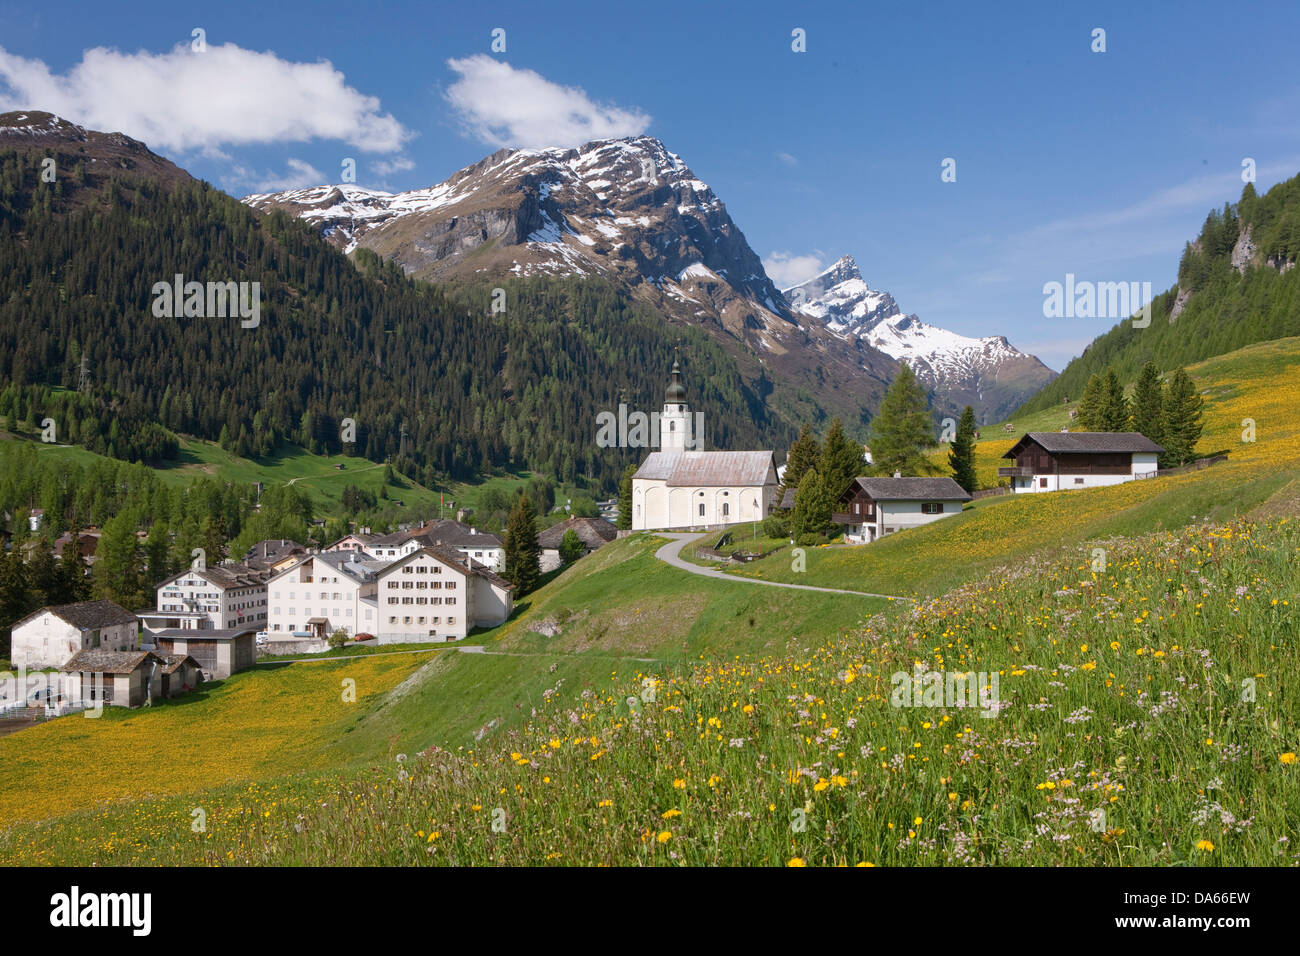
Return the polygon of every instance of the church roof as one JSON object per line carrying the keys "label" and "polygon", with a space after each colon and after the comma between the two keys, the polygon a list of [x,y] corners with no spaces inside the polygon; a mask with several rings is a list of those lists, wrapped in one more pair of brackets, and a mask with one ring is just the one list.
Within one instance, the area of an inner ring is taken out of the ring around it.
{"label": "church roof", "polygon": [[737,486],[760,486],[766,484],[774,465],[772,451],[691,451],[671,452],[657,451],[650,454],[632,478],[655,480],[665,480],[668,487],[685,486],[708,487]]}
{"label": "church roof", "polygon": [[665,401],[670,404],[684,404],[686,399],[686,394],[678,361],[674,361],[671,371],[670,383],[666,390]]}

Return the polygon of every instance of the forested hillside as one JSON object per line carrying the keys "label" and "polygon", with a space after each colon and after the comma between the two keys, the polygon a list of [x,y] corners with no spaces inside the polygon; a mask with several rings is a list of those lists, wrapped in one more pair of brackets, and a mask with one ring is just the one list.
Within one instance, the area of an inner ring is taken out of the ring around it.
{"label": "forested hillside", "polygon": [[1133,379],[1147,360],[1166,371],[1259,342],[1300,334],[1300,270],[1294,267],[1300,256],[1300,176],[1275,186],[1260,197],[1252,184],[1246,184],[1239,202],[1209,213],[1198,238],[1186,245],[1180,264],[1178,285],[1154,299],[1150,328],[1136,328],[1126,319],[1097,339],[1054,380],[1025,404],[1017,414],[1030,413],[1081,395],[1089,378],[1113,367],[1122,379]]}
{"label": "forested hillside", "polygon": [[[634,408],[658,409],[674,344],[681,344],[692,406],[706,412],[706,439],[712,447],[782,447],[792,430],[769,410],[770,385],[760,369],[746,373],[700,330],[674,326],[600,281],[535,279],[504,282],[505,312],[492,313],[489,289],[446,291],[410,279],[366,252],[353,264],[305,225],[281,214],[259,215],[220,191],[185,177],[125,172],[87,176],[85,155],[46,150],[0,150],[0,386],[13,385],[0,412],[34,424],[53,416],[61,438],[132,460],[170,455],[177,432],[217,440],[240,455],[269,455],[283,438],[317,451],[342,451],[341,421],[355,419],[355,452],[377,461],[391,456],[400,470],[430,484],[438,477],[467,478],[510,463],[546,473],[565,483],[586,475],[613,492],[619,473],[643,451],[596,448],[595,415],[624,401]],[[242,329],[238,318],[156,318],[152,311],[154,282],[171,282],[178,273],[188,281],[260,281],[262,307],[259,327]],[[59,159],[59,182],[41,182],[41,158],[47,153]],[[35,386],[80,390],[79,398],[63,397]]]}

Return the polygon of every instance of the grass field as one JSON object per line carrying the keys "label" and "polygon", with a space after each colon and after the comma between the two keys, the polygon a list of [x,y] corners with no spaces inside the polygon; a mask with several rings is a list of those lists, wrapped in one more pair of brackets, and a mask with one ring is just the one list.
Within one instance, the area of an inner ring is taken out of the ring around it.
{"label": "grass field", "polygon": [[[200,700],[105,719],[94,745],[109,779],[93,779],[85,729],[72,718],[0,739],[0,813],[13,824],[0,834],[0,863],[201,864],[401,863],[1286,865],[1296,863],[1299,700],[1288,678],[1300,667],[1295,609],[1300,592],[1300,434],[1300,339],[1256,346],[1191,369],[1208,400],[1203,450],[1231,449],[1229,463],[1189,474],[1088,491],[987,499],[957,516],[859,548],[807,548],[807,572],[791,573],[788,553],[745,570],[804,583],[930,596],[917,607],[696,577],[656,561],[654,535],[631,535],[600,549],[522,600],[515,619],[475,638],[486,652],[367,658],[239,675]],[[943,698],[894,707],[895,674],[981,672],[986,695],[973,709]],[[340,715],[322,685],[304,695],[275,679],[303,668],[372,668],[379,691]],[[209,752],[149,721],[190,711],[185,728],[237,723],[202,740],[219,749],[214,768],[199,767]],[[266,699],[299,713],[280,731],[256,725]],[[215,722],[206,714],[244,685],[254,694]],[[156,762],[171,763],[156,781],[131,756],[143,745]],[[286,744],[225,754],[278,732]],[[1256,442],[1242,442],[1243,419],[1254,419]],[[204,809],[206,829],[193,830],[193,809]]]}

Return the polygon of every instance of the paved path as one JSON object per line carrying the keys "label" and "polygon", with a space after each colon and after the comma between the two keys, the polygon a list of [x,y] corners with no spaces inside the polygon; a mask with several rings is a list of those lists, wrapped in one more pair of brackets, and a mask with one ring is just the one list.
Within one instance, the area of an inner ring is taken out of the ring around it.
{"label": "paved path", "polygon": [[[437,653],[454,651],[468,654],[498,656],[527,657],[541,657],[552,658],[558,655],[553,652],[520,652],[488,650],[486,646],[477,644],[462,645],[447,642],[429,648],[409,649],[396,651],[326,656],[316,656],[256,661],[252,666],[270,666],[295,663],[324,663],[355,660],[384,656]],[[605,656],[612,660],[631,660],[639,662],[661,662],[663,658],[628,657],[624,655],[598,655],[594,652],[585,652],[587,656]],[[5,732],[0,726],[0,736]]]}
{"label": "paved path", "polygon": [[793,589],[888,599],[910,602],[914,599],[900,596],[814,586],[764,580],[751,577],[727,574],[717,569],[699,566],[679,556],[681,549],[688,543],[702,537],[709,532],[702,533],[659,533],[673,540],[659,548],[655,554],[658,559],[668,564],[694,574],[730,581]]}

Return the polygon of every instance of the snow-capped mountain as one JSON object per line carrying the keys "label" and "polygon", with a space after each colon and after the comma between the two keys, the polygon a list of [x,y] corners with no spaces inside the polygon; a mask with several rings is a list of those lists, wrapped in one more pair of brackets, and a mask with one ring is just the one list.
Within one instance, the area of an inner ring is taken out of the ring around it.
{"label": "snow-capped mountain", "polygon": [[503,149],[431,187],[393,194],[351,185],[327,185],[245,197],[244,202],[258,210],[281,209],[310,223],[346,253],[363,247],[401,265],[410,275],[427,280],[491,281],[504,276],[579,276],[604,278],[674,319],[703,326],[751,370],[759,364],[817,397],[824,407],[853,421],[875,408],[897,365],[866,342],[837,336],[823,324],[793,312],[715,193],[655,137],[642,136],[591,142],[579,148]]}
{"label": "snow-capped mountain", "polygon": [[834,335],[859,340],[901,362],[905,361],[933,391],[935,408],[956,413],[966,404],[973,405],[981,422],[997,422],[1057,375],[1035,357],[1015,349],[1004,336],[973,338],[923,323],[916,315],[904,314],[889,293],[868,288],[852,256],[844,256],[821,274],[782,292],[793,309],[824,324]]}

